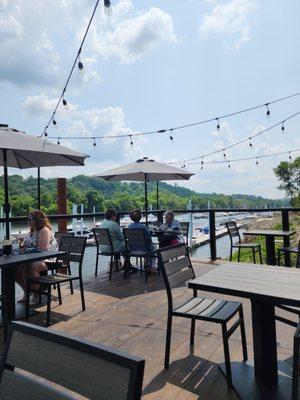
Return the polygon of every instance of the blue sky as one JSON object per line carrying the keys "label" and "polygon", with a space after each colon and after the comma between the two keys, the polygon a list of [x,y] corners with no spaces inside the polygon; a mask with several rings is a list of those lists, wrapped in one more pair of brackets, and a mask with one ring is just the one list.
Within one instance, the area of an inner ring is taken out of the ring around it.
{"label": "blue sky", "polygon": [[[67,136],[84,136],[111,135],[161,129],[213,117],[262,103],[300,91],[299,76],[300,2],[296,0],[279,1],[237,0],[174,0],[154,1],[112,0],[113,13],[111,17],[104,15],[101,2],[82,53],[85,73],[81,76],[76,70],[66,94],[70,110],[59,109],[57,117],[57,129],[50,127],[47,134],[67,138],[61,142],[90,155],[85,168],[43,169],[43,177],[72,176],[80,173],[93,174],[137,159],[142,156],[148,156],[160,161],[169,162],[194,157],[237,141],[273,124],[300,110],[300,96],[271,107],[271,119],[267,120],[263,109],[221,121],[221,131],[217,133],[215,123],[185,129],[174,133],[174,143],[170,142],[167,134],[159,134],[134,140],[134,146],[130,146],[129,138],[98,141],[94,149],[92,141],[70,141]],[[90,0],[0,0],[0,57],[1,122],[33,134],[41,133],[59,95],[95,2]],[[197,175],[183,185],[202,192],[258,194],[268,197],[282,197],[271,169],[286,156],[261,161],[257,168],[254,161],[233,164],[230,169],[225,165],[210,165],[200,172],[200,166],[188,166]],[[253,141],[253,149],[246,144],[237,147],[226,154],[231,158],[256,156],[300,147],[299,116],[288,123],[284,134],[277,128]],[[223,159],[221,154],[210,159]]]}

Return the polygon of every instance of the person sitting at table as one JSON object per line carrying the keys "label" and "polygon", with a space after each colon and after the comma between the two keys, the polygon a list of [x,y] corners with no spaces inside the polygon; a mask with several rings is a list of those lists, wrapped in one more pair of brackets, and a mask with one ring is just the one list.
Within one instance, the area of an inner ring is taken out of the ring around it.
{"label": "person sitting at table", "polygon": [[[176,231],[180,232],[181,230],[181,226],[179,221],[175,219],[175,215],[174,215],[173,211],[170,210],[165,213],[165,222],[164,224],[160,226],[160,230],[166,233],[160,237],[160,248],[178,244],[182,243],[182,239],[180,234],[177,235],[173,233],[174,231],[176,234]],[[172,235],[167,233],[171,233],[172,232]]]}
{"label": "person sitting at table", "polygon": [[[144,224],[140,222],[142,215],[141,211],[139,209],[135,209],[130,212],[130,217],[133,222],[133,223],[129,225],[128,229],[141,229],[144,231],[146,240],[146,249],[144,246],[136,245],[133,249],[131,246],[131,250],[135,250],[133,251],[138,252],[140,251],[143,252],[147,251],[148,253],[153,254],[155,253],[155,249],[152,240],[150,232],[147,226]],[[156,259],[152,258],[151,259],[151,263],[150,268],[155,269],[156,267]]]}
{"label": "person sitting at table", "polygon": [[[24,250],[30,249],[52,251],[58,250],[58,246],[52,230],[50,222],[46,214],[38,209],[29,213],[28,216],[29,233],[25,237],[22,244]],[[24,295],[18,302],[25,302],[26,300],[27,279],[30,278],[40,277],[41,272],[48,270],[44,261],[37,261],[26,265],[19,266],[16,271],[16,281],[24,291]],[[30,304],[35,304],[38,295],[35,292],[30,300]]]}
{"label": "person sitting at table", "polygon": [[[125,243],[123,235],[120,227],[116,221],[117,219],[117,214],[115,210],[113,209],[108,209],[105,214],[105,219],[101,224],[101,228],[103,228],[108,229],[111,237],[113,249],[114,253],[121,253],[125,251]],[[100,251],[106,253],[104,252],[109,253],[111,249],[109,245],[100,245]],[[116,256],[116,262],[120,263],[120,260],[118,256]]]}

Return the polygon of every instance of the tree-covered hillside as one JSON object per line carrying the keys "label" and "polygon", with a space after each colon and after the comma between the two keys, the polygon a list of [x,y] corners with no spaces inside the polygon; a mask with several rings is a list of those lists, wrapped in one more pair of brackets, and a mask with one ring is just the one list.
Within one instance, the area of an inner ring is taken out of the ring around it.
{"label": "tree-covered hillside", "polygon": [[[84,208],[85,212],[92,211],[95,205],[97,211],[102,211],[109,207],[114,207],[118,210],[129,210],[135,207],[141,208],[144,204],[144,185],[141,183],[132,183],[106,182],[98,178],[82,175],[78,175],[68,180],[68,193],[69,211],[71,211],[71,203],[84,204]],[[168,208],[175,209],[186,209],[187,203],[191,200],[193,208],[207,208],[209,200],[211,207],[226,208],[261,207],[280,207],[289,205],[288,200],[270,200],[255,196],[239,194],[227,195],[214,193],[210,194],[204,193],[199,193],[176,185],[172,185],[162,182],[159,185],[160,202],[159,203],[164,209]],[[25,178],[19,175],[11,175],[9,179],[10,195],[10,199],[13,215],[25,215],[31,209],[36,207],[37,182],[35,178],[31,177]],[[56,186],[56,179],[45,179],[41,178],[41,193],[42,209],[49,214],[53,214],[57,212],[56,200],[57,195]],[[156,209],[156,183],[149,183],[149,203]],[[0,201],[3,205],[3,188],[1,179],[0,192]]]}

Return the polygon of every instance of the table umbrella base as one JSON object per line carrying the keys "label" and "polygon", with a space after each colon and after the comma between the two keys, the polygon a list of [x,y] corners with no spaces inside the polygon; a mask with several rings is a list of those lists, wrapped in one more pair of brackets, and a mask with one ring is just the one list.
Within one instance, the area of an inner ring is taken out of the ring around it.
{"label": "table umbrella base", "polygon": [[[241,362],[231,362],[233,387],[235,391],[241,399],[246,400],[284,400],[291,399],[292,380],[291,377],[291,369],[286,362],[280,362],[280,369],[278,377],[278,385],[274,385],[272,388],[260,387],[254,377],[254,370],[253,363],[249,362],[245,363]],[[225,364],[218,365],[225,376]],[[286,368],[287,373],[281,371]]]}

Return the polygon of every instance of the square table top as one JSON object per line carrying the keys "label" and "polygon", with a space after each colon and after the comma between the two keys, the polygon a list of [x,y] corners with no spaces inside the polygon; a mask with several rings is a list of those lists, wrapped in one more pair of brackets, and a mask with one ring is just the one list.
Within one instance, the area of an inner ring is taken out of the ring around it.
{"label": "square table top", "polygon": [[255,230],[251,230],[243,232],[244,235],[251,235],[260,236],[258,235],[265,236],[279,236],[283,237],[290,236],[296,233],[295,231],[291,231],[275,230],[271,230],[263,229],[261,230],[257,229],[253,229]]}
{"label": "square table top", "polygon": [[32,253],[25,253],[16,255],[4,256],[6,255],[0,256],[0,269],[15,266],[21,264],[23,264],[55,257],[63,256],[67,254],[65,251],[38,251],[40,252]]}
{"label": "square table top", "polygon": [[205,266],[205,269],[195,279],[188,281],[189,288],[201,290],[209,292],[230,295],[247,298],[254,300],[267,302],[275,304],[282,304],[300,307],[300,269],[293,268],[251,264],[243,264],[230,263],[221,265],[213,265]]}

